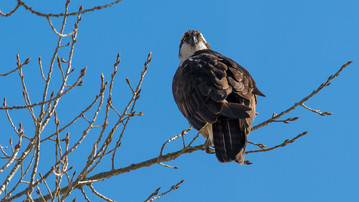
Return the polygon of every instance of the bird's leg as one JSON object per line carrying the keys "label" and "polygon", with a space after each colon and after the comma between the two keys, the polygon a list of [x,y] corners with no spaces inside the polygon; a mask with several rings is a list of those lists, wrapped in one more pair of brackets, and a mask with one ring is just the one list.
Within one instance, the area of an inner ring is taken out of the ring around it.
{"label": "bird's leg", "polygon": [[212,148],[210,148],[214,145],[213,144],[209,139],[208,137],[205,143],[206,147],[206,153],[210,154],[214,154],[215,152],[216,151]]}
{"label": "bird's leg", "polygon": [[206,138],[205,147],[206,145],[206,153],[211,154],[215,153],[214,149],[210,147],[213,147],[214,146],[213,144],[213,140],[210,139],[213,139],[213,135],[211,135],[212,133],[212,124],[206,123],[206,125],[202,127],[200,131],[199,132],[204,136],[202,137]]}

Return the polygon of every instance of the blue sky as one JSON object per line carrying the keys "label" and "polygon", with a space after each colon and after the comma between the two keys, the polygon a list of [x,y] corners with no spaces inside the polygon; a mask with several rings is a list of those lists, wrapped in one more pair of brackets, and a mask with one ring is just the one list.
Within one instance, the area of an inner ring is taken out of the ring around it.
{"label": "blue sky", "polygon": [[[75,49],[73,65],[77,71],[87,66],[84,86],[73,91],[59,107],[59,118],[65,123],[80,111],[84,103],[88,103],[98,91],[101,72],[109,80],[117,52],[121,52],[121,63],[115,85],[113,103],[120,108],[130,96],[125,80],[127,76],[134,84],[138,79],[147,55],[151,50],[153,59],[144,81],[141,97],[135,111],[142,111],[145,116],[134,118],[130,123],[118,155],[118,168],[156,157],[163,143],[190,125],[180,113],[173,99],[171,90],[172,78],[178,66],[178,47],[182,34],[189,29],[199,29],[213,49],[236,61],[247,69],[255,79],[258,87],[267,97],[259,98],[257,108],[259,114],[253,124],[257,124],[286,109],[310,93],[349,60],[355,60],[331,85],[306,103],[311,108],[333,112],[332,116],[322,117],[300,107],[285,118],[299,116],[298,120],[290,124],[274,123],[251,133],[249,140],[272,146],[294,137],[303,131],[309,131],[308,135],[283,148],[264,153],[249,154],[245,157],[254,164],[240,167],[237,163],[220,164],[214,155],[209,155],[202,151],[184,155],[168,164],[180,167],[176,170],[157,165],[117,176],[94,185],[100,192],[117,201],[143,201],[159,186],[165,191],[184,178],[181,188],[163,197],[161,201],[353,201],[357,198],[359,159],[357,147],[359,140],[359,130],[357,126],[359,109],[358,77],[359,33],[359,2],[355,0],[282,1],[227,1],[197,0],[167,1],[163,0],[147,1],[143,0],[133,1],[124,1],[110,8],[85,14],[79,26],[78,41]],[[37,57],[41,56],[45,65],[49,64],[50,57],[56,45],[56,36],[51,30],[45,18],[40,18],[21,8],[10,17],[0,19],[0,74],[15,68],[17,52],[23,60],[29,56],[33,60],[24,70],[32,100],[37,102],[42,93],[43,82],[38,74]],[[15,73],[8,77],[0,78],[0,98],[7,97],[9,106],[23,104],[19,78]],[[45,12],[63,12],[63,2],[35,0],[28,3],[33,9]],[[0,112],[1,145],[6,144],[10,134],[16,139],[8,123],[4,112]],[[28,111],[12,112],[16,123],[22,122],[29,133],[34,129]],[[0,1],[0,9],[6,13],[16,5],[15,1]],[[73,1],[72,6],[74,12],[82,3],[86,9],[95,6],[94,2]],[[180,148],[182,142],[178,141],[167,146],[167,153]],[[68,22],[68,31],[73,28],[73,19]],[[86,157],[80,154],[74,154],[71,159]],[[81,134],[81,130],[74,128],[71,132]],[[201,137],[195,144],[201,144],[205,141]],[[59,26],[60,20],[54,20],[54,25]],[[42,154],[43,159],[52,158]],[[196,134],[193,130],[188,138]]]}

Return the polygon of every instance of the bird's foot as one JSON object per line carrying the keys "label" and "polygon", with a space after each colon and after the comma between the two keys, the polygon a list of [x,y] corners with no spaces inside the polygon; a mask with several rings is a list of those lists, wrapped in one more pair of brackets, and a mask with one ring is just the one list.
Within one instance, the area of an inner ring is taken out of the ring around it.
{"label": "bird's foot", "polygon": [[215,152],[214,148],[212,148],[213,145],[209,140],[208,138],[205,143],[206,145],[206,153],[210,154],[214,154]]}
{"label": "bird's foot", "polygon": [[210,154],[214,154],[215,152],[215,150],[213,148],[209,147],[206,148],[206,153]]}

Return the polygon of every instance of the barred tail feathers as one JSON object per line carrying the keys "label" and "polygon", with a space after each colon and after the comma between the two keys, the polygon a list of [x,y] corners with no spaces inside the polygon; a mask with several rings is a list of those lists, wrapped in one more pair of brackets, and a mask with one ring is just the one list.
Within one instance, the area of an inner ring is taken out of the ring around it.
{"label": "barred tail feathers", "polygon": [[244,160],[244,155],[246,146],[247,138],[246,129],[240,126],[240,120],[236,119],[227,119],[223,117],[219,117],[217,122],[213,123],[213,141],[217,158],[221,162],[228,162],[235,161],[238,163],[243,164]]}

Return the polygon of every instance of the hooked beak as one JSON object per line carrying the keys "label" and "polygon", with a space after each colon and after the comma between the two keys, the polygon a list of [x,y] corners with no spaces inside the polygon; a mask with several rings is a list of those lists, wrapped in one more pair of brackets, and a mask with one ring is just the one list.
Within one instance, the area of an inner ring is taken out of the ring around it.
{"label": "hooked beak", "polygon": [[192,36],[189,40],[188,42],[192,45],[194,46],[197,42],[198,44],[198,40],[196,36]]}

